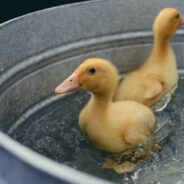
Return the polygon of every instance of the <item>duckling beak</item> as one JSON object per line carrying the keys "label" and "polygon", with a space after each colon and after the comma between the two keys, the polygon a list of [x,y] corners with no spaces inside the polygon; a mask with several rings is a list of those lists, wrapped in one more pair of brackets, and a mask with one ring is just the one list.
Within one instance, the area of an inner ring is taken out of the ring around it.
{"label": "duckling beak", "polygon": [[182,15],[181,18],[181,25],[184,24],[184,17]]}
{"label": "duckling beak", "polygon": [[70,75],[65,81],[55,88],[55,93],[57,94],[61,94],[70,92],[78,90],[82,87],[82,85],[79,81],[78,79],[78,75],[74,73]]}

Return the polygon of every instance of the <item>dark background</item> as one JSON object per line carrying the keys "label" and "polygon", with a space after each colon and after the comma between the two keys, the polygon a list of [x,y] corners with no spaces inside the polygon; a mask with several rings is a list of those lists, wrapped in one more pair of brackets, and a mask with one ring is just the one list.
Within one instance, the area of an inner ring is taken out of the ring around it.
{"label": "dark background", "polygon": [[0,23],[2,23],[9,20],[22,15],[47,8],[62,5],[72,3],[86,1],[90,1],[88,0],[0,0]]}

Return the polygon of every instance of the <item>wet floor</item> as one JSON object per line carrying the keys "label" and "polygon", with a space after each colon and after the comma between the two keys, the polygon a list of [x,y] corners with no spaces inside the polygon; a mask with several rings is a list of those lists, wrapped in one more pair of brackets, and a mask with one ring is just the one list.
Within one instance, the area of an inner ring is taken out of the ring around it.
{"label": "wet floor", "polygon": [[[33,115],[10,133],[10,136],[26,146],[45,156],[50,158],[58,162],[63,163],[69,166],[80,170],[116,183],[129,184],[133,183],[140,184],[184,184],[184,97],[183,93],[184,89],[184,75],[181,75],[178,88],[170,103],[163,111],[156,114],[159,123],[163,122],[167,125],[157,133],[157,138],[161,140],[162,150],[157,154],[152,154],[151,159],[138,165],[133,172],[126,174],[122,174],[120,175],[109,169],[103,169],[102,166],[104,162],[104,158],[107,157],[108,153],[91,149],[87,141],[83,138],[78,125],[78,115],[80,111],[89,98],[89,94],[85,92],[77,92],[67,96],[48,106]],[[162,139],[167,135],[167,138]]]}

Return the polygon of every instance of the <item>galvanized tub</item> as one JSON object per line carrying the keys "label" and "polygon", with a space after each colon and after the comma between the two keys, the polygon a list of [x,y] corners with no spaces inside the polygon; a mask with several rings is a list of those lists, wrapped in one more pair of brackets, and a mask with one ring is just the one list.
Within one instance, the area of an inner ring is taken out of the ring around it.
{"label": "galvanized tub", "polygon": [[[92,57],[100,57],[112,61],[118,68],[121,74],[138,67],[148,55],[151,49],[153,40],[152,29],[153,19],[162,8],[167,7],[174,7],[179,9],[182,15],[184,12],[184,3],[180,0],[141,0],[137,1],[133,0],[94,0],[89,2],[79,3],[48,9],[23,16],[0,25],[0,105],[0,183],[5,184],[54,183],[71,183],[86,184],[109,183],[108,178],[102,177],[107,180],[87,174],[45,157],[22,145],[8,136],[19,126],[32,116],[44,108],[60,100],[62,104],[63,95],[54,96],[54,88],[63,80],[82,62],[87,58]],[[182,73],[184,65],[184,30],[181,28],[171,41],[178,59],[178,67]],[[77,114],[70,112],[70,108],[64,110],[71,113],[70,116],[77,116]],[[125,180],[120,180],[113,179],[114,182],[120,183]],[[136,180],[137,183],[141,183],[141,180]],[[175,178],[175,180],[169,182],[179,181]],[[160,181],[164,181],[163,177]]]}

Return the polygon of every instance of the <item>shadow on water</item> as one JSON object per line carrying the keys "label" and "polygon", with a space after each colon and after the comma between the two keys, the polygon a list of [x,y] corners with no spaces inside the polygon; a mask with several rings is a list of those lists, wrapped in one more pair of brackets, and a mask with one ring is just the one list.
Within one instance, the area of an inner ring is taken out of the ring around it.
{"label": "shadow on water", "polygon": [[183,81],[184,83],[184,76],[181,75],[177,91],[176,92],[168,106],[161,112],[157,112],[156,115],[159,122],[167,122],[168,127],[163,127],[166,129],[161,132],[159,136],[162,137],[165,131],[170,134],[165,139],[161,141],[162,149],[158,154],[153,154],[150,160],[137,165],[134,172],[120,175],[109,169],[101,168],[104,162],[104,158],[108,155],[108,153],[100,151],[89,149],[89,145],[83,137],[78,126],[78,115],[80,111],[89,98],[89,94],[84,92],[77,92],[67,96],[63,99],[57,101],[41,110],[33,115],[22,124],[21,124],[9,135],[21,143],[39,153],[56,161],[85,172],[117,183],[129,184],[133,183],[140,184],[183,184],[184,178],[184,98],[183,94],[184,88]]}

